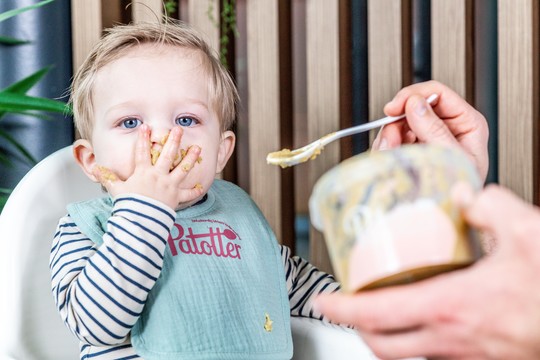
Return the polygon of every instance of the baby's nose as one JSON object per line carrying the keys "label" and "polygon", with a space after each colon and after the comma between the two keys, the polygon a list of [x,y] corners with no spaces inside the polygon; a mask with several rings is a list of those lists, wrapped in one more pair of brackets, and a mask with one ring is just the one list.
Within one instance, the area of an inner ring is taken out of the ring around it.
{"label": "baby's nose", "polygon": [[162,128],[163,129],[151,129],[151,135],[150,139],[153,145],[154,144],[158,144],[162,146],[166,143],[168,137],[170,132],[170,129],[166,129]]}

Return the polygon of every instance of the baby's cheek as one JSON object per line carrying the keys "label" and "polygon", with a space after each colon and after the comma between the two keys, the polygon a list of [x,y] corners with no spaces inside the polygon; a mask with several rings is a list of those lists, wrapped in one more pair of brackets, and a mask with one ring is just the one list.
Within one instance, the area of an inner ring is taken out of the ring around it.
{"label": "baby's cheek", "polygon": [[123,157],[114,158],[112,157],[102,156],[100,157],[96,157],[96,163],[108,169],[117,176],[120,180],[124,181],[130,177],[134,173],[135,165],[135,160],[131,158]]}
{"label": "baby's cheek", "polygon": [[211,158],[209,162],[203,158],[201,162],[196,162],[193,167],[189,172],[186,178],[186,183],[193,187],[201,185],[206,192],[211,186],[216,177],[215,169],[215,165],[211,165]]}
{"label": "baby's cheek", "polygon": [[127,164],[123,164],[123,166],[119,167],[119,170],[115,173],[118,175],[119,179],[124,181],[126,180],[133,175],[134,171],[134,165],[129,164],[125,163]]}

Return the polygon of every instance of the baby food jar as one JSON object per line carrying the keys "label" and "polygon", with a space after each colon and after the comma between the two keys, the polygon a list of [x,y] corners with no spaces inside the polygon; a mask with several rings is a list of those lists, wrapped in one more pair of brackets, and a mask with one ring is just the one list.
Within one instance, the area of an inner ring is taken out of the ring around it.
{"label": "baby food jar", "polygon": [[309,201],[310,217],[314,227],[323,232],[334,271],[344,290],[350,292],[412,282],[444,272],[468,266],[480,257],[482,253],[477,233],[466,224],[459,209],[451,202],[451,188],[458,182],[467,182],[477,191],[483,186],[475,167],[460,149],[432,145],[417,144],[404,146],[392,150],[360,154],[344,161],[325,173],[316,183]]}

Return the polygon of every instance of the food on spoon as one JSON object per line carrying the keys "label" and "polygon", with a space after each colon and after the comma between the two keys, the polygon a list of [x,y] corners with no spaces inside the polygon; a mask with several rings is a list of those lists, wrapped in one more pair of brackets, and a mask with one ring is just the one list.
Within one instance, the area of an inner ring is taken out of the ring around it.
{"label": "food on spoon", "polygon": [[270,153],[268,154],[266,159],[268,164],[273,165],[278,165],[282,168],[285,168],[314,159],[321,153],[324,147],[322,146],[318,146],[311,152],[306,152],[305,156],[301,157],[298,161],[291,162],[291,159],[296,156],[303,153],[302,149],[292,150],[285,148],[279,151]]}

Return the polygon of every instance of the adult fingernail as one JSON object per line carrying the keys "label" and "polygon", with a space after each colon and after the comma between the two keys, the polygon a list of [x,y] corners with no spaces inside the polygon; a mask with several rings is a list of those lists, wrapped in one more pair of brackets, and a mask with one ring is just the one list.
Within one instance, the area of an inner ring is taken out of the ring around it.
{"label": "adult fingernail", "polygon": [[415,109],[415,113],[419,116],[424,116],[427,111],[427,104],[425,100],[421,100],[416,104]]}

